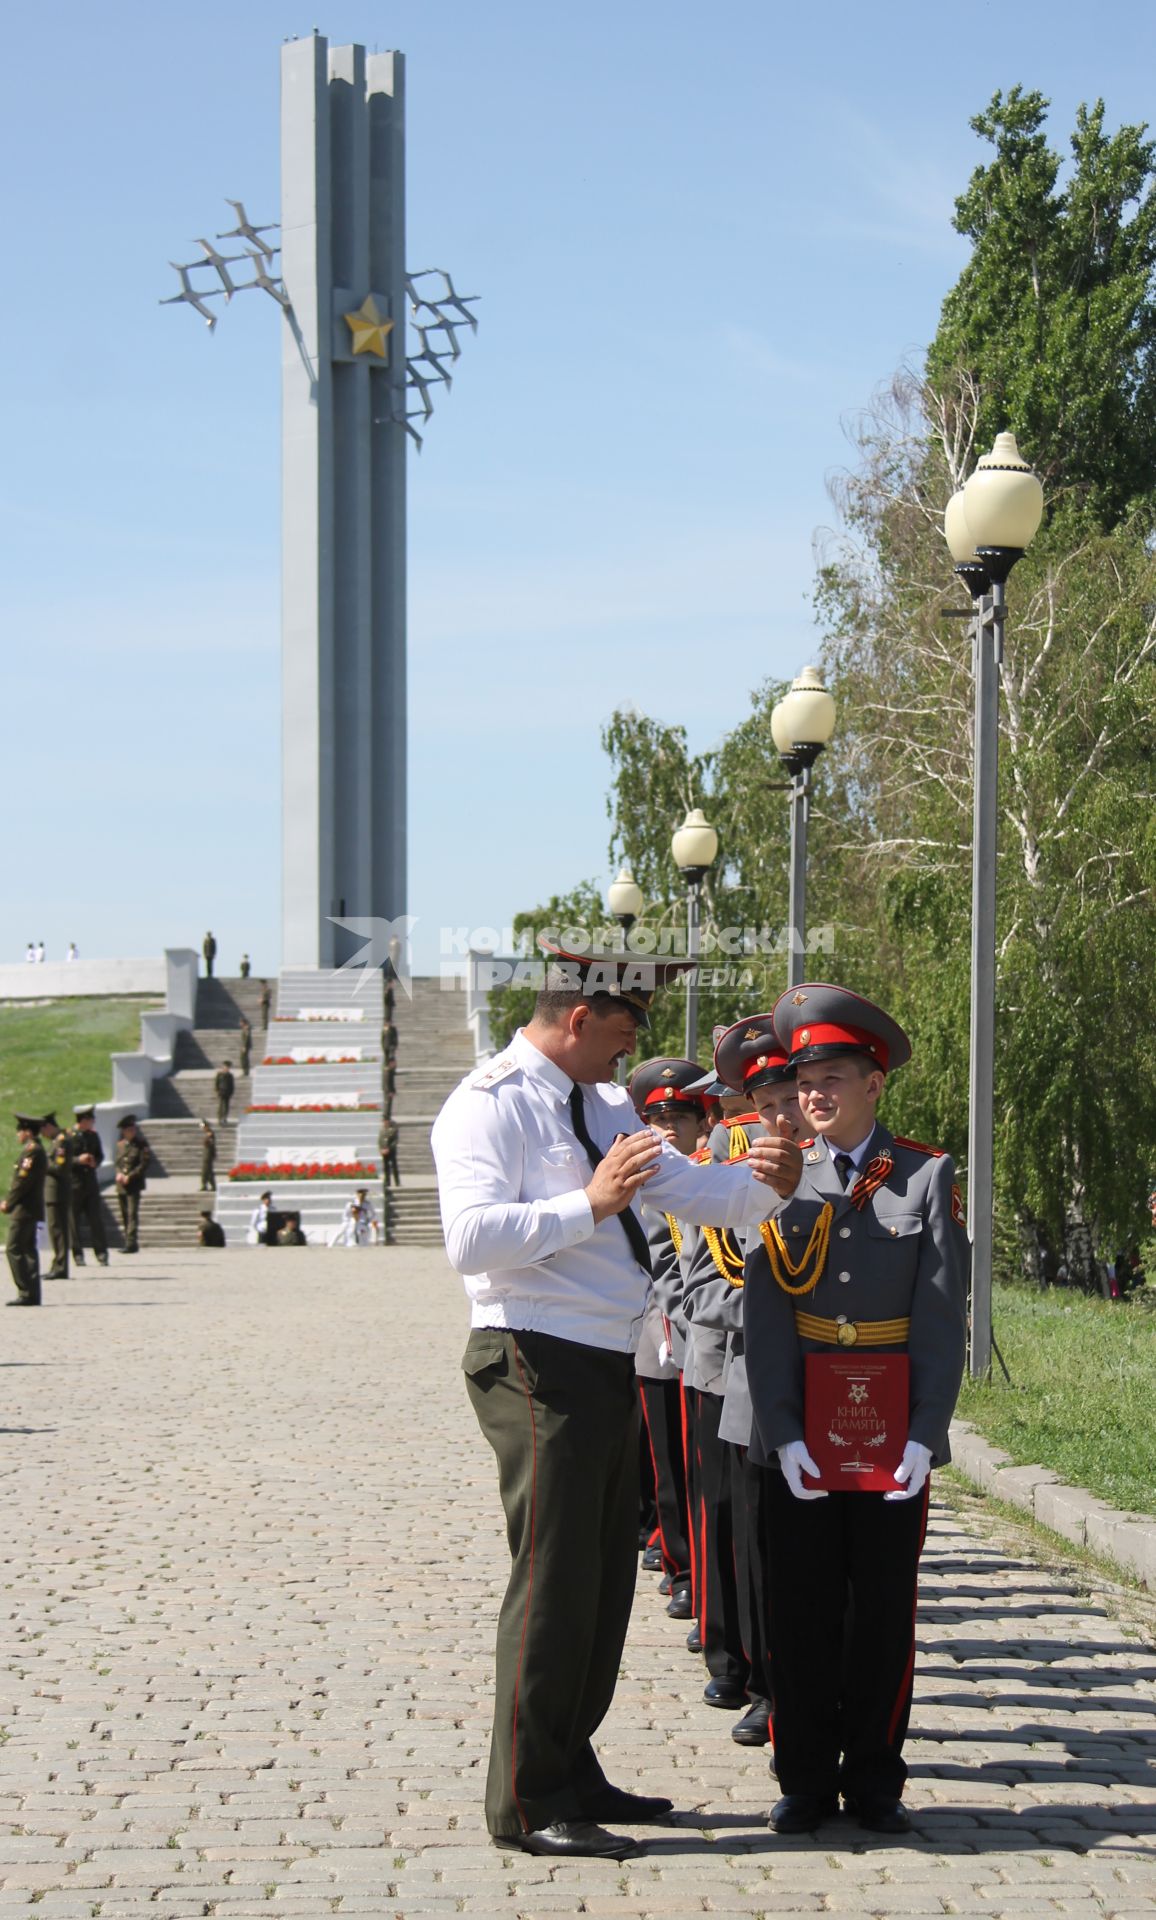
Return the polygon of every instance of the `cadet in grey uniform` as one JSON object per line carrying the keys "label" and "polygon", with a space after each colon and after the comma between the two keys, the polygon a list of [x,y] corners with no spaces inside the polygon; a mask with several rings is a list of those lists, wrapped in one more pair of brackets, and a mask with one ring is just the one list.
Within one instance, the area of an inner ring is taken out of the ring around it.
{"label": "cadet in grey uniform", "polygon": [[[695,1329],[721,1329],[727,1337],[722,1379],[723,1401],[717,1434],[725,1445],[730,1478],[730,1511],[739,1633],[746,1662],[749,1707],[731,1731],[738,1745],[769,1744],[772,1695],[768,1635],[766,1467],[751,1460],[752,1415],[743,1345],[743,1263],[731,1236],[720,1236],[719,1257],[710,1267],[701,1266],[686,1284],[686,1313]],[[779,1115],[790,1138],[798,1139],[802,1132],[793,1068],[774,1034],[772,1014],[758,1014],[736,1024],[717,1043],[715,1065],[720,1081],[752,1104],[760,1118],[757,1127],[746,1120],[743,1129],[749,1140],[768,1130],[779,1132]],[[717,1148],[723,1156],[730,1151],[725,1127]]]}
{"label": "cadet in grey uniform", "polygon": [[[635,1360],[644,1430],[654,1473],[661,1565],[669,1585],[668,1613],[675,1618],[691,1618],[692,1609],[688,1505],[678,1366],[672,1351],[673,1332],[662,1303],[671,1301],[671,1286],[681,1294],[679,1257],[684,1231],[673,1216],[642,1205],[651,1256],[654,1288],[647,1308]],[[628,1087],[636,1113],[681,1152],[693,1155],[705,1106],[688,1088],[703,1079],[699,1063],[664,1057],[645,1061],[632,1076]]]}
{"label": "cadet in grey uniform", "polygon": [[[965,1359],[967,1243],[952,1161],[936,1149],[895,1137],[878,1123],[875,1112],[888,1075],[911,1056],[903,1029],[873,1004],[838,986],[804,984],[783,994],[774,1010],[776,1034],[795,1065],[801,1111],[814,1140],[803,1144],[804,1177],[777,1220],[767,1223],[745,1269],[744,1336],[758,1456],[782,1469],[769,1475],[770,1632],[776,1761],[783,1795],[769,1817],[778,1832],[808,1831],[837,1811],[839,1793],[863,1826],[887,1833],[907,1832],[911,1823],[901,1801],[907,1771],[902,1755],[912,1696],[917,1571],[926,1525],[929,1468],[949,1458],[948,1431]],[[803,1478],[817,1473],[805,1439],[804,1357],[839,1351],[908,1354],[910,1374],[908,1437],[892,1491],[820,1490]],[[841,1655],[848,1597],[851,1627]]]}

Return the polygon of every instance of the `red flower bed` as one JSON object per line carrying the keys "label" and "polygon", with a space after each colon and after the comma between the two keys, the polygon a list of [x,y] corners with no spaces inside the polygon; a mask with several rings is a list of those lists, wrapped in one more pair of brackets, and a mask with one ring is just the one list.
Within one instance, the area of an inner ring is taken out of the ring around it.
{"label": "red flower bed", "polygon": [[361,1103],[356,1106],[319,1102],[313,1103],[287,1106],[276,1103],[251,1105],[245,1109],[247,1113],[266,1113],[289,1114],[330,1112],[341,1113],[364,1113],[381,1111],[380,1103]]}
{"label": "red flower bed", "polygon": [[230,1169],[228,1177],[231,1181],[296,1182],[307,1180],[368,1179],[377,1178],[378,1164],[356,1161],[349,1163],[239,1163]]}
{"label": "red flower bed", "polygon": [[362,1064],[358,1055],[331,1056],[319,1055],[299,1059],[289,1056],[266,1056],[260,1063],[265,1066],[277,1065],[296,1066],[307,1064],[322,1064],[326,1065],[347,1064]]}

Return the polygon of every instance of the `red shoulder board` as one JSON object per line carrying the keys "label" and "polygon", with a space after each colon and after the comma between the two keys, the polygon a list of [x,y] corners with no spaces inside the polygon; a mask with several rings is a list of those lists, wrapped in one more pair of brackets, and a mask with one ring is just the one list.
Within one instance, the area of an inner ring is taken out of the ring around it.
{"label": "red shoulder board", "polygon": [[743,1163],[749,1159],[749,1152],[732,1156],[728,1161],[722,1164],[734,1165]]}
{"label": "red shoulder board", "polygon": [[724,1124],[730,1129],[739,1126],[746,1127],[760,1122],[760,1116],[757,1110],[752,1110],[736,1116],[731,1116],[724,1120]]}
{"label": "red shoulder board", "polygon": [[711,1157],[709,1147],[703,1147],[695,1150],[692,1154],[688,1156],[693,1162],[698,1163],[709,1161]]}
{"label": "red shoulder board", "polygon": [[815,1142],[814,1136],[801,1141],[799,1144],[801,1148],[809,1148],[814,1146]]}
{"label": "red shoulder board", "polygon": [[899,1136],[894,1136],[895,1144],[910,1149],[937,1157],[943,1157],[946,1150]]}

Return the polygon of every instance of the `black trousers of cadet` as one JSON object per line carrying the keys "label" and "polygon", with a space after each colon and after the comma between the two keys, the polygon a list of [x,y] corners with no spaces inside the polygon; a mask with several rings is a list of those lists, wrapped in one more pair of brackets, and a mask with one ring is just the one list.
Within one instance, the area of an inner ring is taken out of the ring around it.
{"label": "black trousers of cadet", "polygon": [[637,1568],[638,1490],[638,1408],[633,1358],[542,1334],[500,1329],[473,1329],[463,1359],[467,1390],[484,1437],[495,1452],[512,1565],[497,1629],[494,1720],[485,1801],[487,1826],[494,1837],[510,1837],[595,1813],[598,1793],[608,1784],[590,1743],[613,1697],[632,1604]]}
{"label": "black trousers of cadet", "polygon": [[768,1702],[772,1699],[769,1641],[768,1532],[767,1467],[751,1465],[746,1448],[728,1442],[729,1448],[738,1614],[742,1647],[749,1667],[747,1688],[750,1699]]}
{"label": "black trousers of cadet", "polygon": [[107,1239],[103,1219],[100,1191],[94,1179],[74,1178],[71,1199],[72,1256],[83,1256],[82,1226],[87,1224],[92,1248],[98,1258],[107,1256]]}
{"label": "black trousers of cadet", "polygon": [[686,1474],[682,1431],[680,1382],[676,1379],[657,1380],[640,1377],[638,1381],[645,1437],[652,1465],[656,1499],[658,1535],[665,1573],[674,1581],[690,1579]]}
{"label": "black trousers of cadet", "polygon": [[910,1716],[914,1671],[918,1565],[926,1530],[929,1490],[911,1501],[888,1502],[882,1493],[832,1492],[823,1500],[805,1502],[794,1498],[778,1470],[768,1469],[770,1650],[773,1679],[773,1736],[779,1783],[784,1793],[899,1798],[908,1774],[901,1752]]}
{"label": "black trousers of cadet", "polygon": [[723,1404],[721,1395],[697,1391],[694,1396],[695,1487],[698,1505],[696,1518],[697,1610],[705,1663],[711,1676],[746,1686],[749,1672],[740,1628],[731,1490],[730,1445],[718,1436]]}

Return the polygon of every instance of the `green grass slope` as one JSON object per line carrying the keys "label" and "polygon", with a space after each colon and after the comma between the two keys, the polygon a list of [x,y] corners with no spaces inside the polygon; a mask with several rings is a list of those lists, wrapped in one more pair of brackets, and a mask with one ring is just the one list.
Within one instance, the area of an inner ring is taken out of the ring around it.
{"label": "green grass slope", "polygon": [[1018,1463],[1052,1467],[1061,1478],[1122,1509],[1156,1514],[1156,1313],[1141,1301],[1120,1304],[1057,1290],[1041,1293],[1007,1287],[996,1289],[994,1311],[996,1337],[1012,1377],[1010,1389],[999,1372],[990,1386],[965,1385],[957,1411]]}
{"label": "green grass slope", "polygon": [[139,1045],[140,1015],[158,1002],[144,998],[101,998],[56,1001],[46,1005],[0,1005],[0,1175],[2,1199],[18,1150],[13,1117],[16,1111],[30,1111],[36,1115],[55,1110],[62,1125],[71,1126],[73,1105],[106,1100],[111,1096],[110,1052],[136,1050]]}

